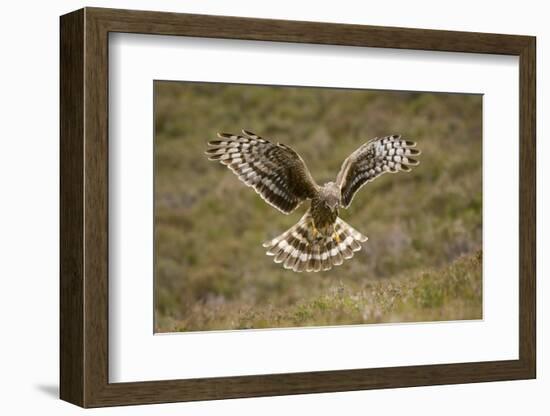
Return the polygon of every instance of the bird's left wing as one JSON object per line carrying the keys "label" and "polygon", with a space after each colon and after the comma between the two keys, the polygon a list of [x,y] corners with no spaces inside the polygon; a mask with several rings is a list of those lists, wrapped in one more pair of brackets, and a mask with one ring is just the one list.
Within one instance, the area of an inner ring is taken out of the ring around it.
{"label": "bird's left wing", "polygon": [[232,170],[246,185],[251,187],[267,202],[285,214],[290,213],[306,199],[312,199],[317,193],[318,187],[301,157],[293,149],[283,144],[275,144],[250,132],[243,130],[243,135],[236,135],[224,133],[218,133],[218,140],[208,142],[210,148],[206,152],[210,160],[217,160]]}
{"label": "bird's left wing", "polygon": [[350,205],[353,198],[356,193],[362,186],[387,172],[410,171],[412,166],[416,166],[419,162],[411,157],[421,154],[419,150],[415,149],[416,143],[405,139],[398,135],[393,135],[380,138],[375,138],[362,145],[355,151],[344,161],[337,177],[336,182],[341,190],[341,205],[346,208]]}

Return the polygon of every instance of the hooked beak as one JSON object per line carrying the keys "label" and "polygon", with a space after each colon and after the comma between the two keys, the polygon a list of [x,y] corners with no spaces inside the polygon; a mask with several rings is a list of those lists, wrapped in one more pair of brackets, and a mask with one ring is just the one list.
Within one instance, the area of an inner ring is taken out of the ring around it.
{"label": "hooked beak", "polygon": [[333,212],[338,208],[338,201],[337,201],[333,203],[331,203],[333,204],[329,203],[326,204],[329,209]]}

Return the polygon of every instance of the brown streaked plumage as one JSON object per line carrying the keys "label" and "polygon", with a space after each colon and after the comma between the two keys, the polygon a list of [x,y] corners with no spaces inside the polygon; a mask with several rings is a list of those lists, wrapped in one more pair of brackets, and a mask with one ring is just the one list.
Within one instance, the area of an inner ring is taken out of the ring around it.
{"label": "brown streaked plumage", "polygon": [[285,268],[298,272],[328,270],[353,256],[367,238],[338,217],[339,207],[348,208],[358,189],[386,172],[410,171],[412,166],[418,165],[418,160],[411,158],[421,153],[413,147],[417,145],[396,135],[373,139],[362,145],[344,161],[335,182],[329,182],[320,187],[314,180],[302,158],[290,147],[279,143],[275,144],[244,129],[241,135],[218,133],[218,140],[210,141],[207,153],[209,160],[216,160],[227,166],[248,186],[252,187],[264,200],[285,214],[291,213],[305,200],[311,200],[310,207],[297,224],[279,236],[265,243],[267,254],[273,256],[276,263],[282,263]]}

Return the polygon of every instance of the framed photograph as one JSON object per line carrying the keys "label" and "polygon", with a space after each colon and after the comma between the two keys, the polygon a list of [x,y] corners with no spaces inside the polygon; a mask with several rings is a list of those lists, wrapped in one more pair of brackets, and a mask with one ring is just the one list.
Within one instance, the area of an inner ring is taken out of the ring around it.
{"label": "framed photograph", "polygon": [[83,407],[93,407],[524,379],[536,377],[535,278],[535,37],[91,8],[61,16],[61,213],[60,398]]}

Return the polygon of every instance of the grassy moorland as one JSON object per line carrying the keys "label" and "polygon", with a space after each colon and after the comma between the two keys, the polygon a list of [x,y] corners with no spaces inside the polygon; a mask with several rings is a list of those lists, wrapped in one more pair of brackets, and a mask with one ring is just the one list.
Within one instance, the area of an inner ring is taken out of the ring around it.
{"label": "grassy moorland", "polygon": [[[155,254],[156,332],[200,330],[472,319],[481,318],[481,258],[482,210],[481,97],[476,95],[259,87],[232,85],[157,82],[155,88],[156,131],[155,138]],[[343,160],[364,141],[377,136],[399,133],[418,142],[421,164],[410,173],[386,174],[361,189],[348,210],[341,210],[342,218],[370,238],[362,250],[350,260],[328,272],[298,274],[284,269],[267,257],[261,243],[279,234],[295,223],[306,209],[306,203],[287,217],[270,207],[252,190],[246,187],[224,166],[207,160],[203,153],[207,142],[219,131],[238,132],[242,127],[291,146],[302,155],[318,183],[334,179]]]}

